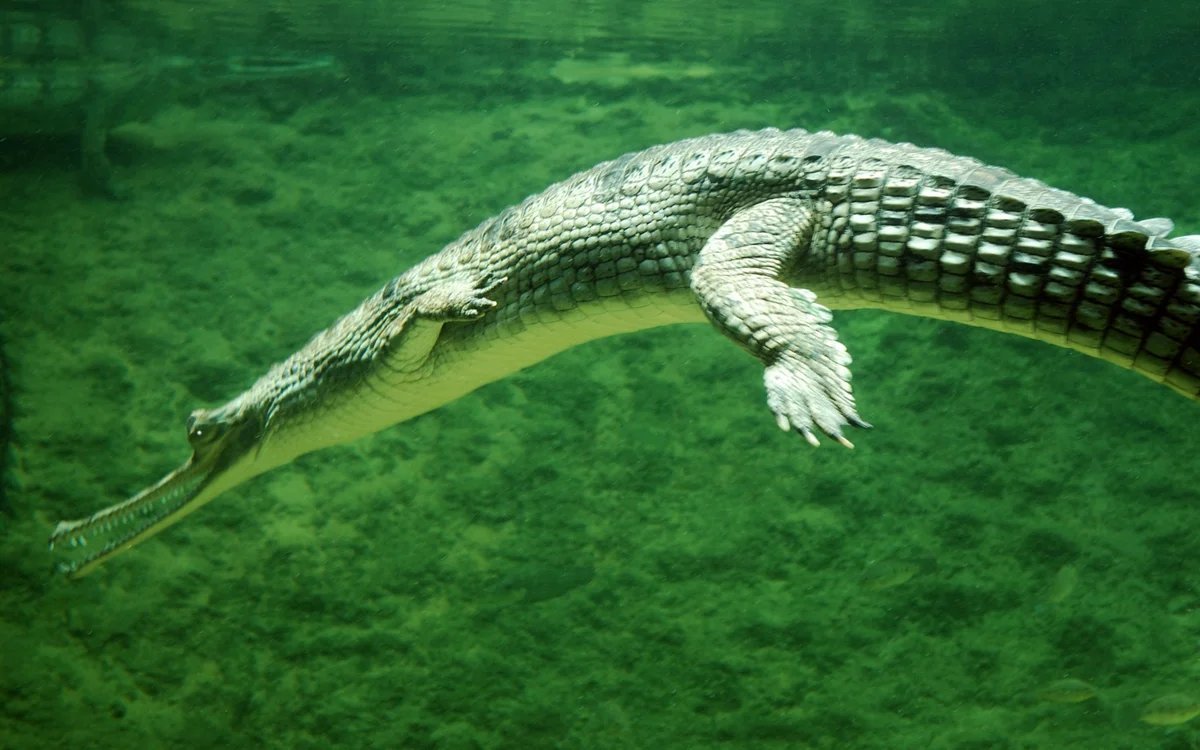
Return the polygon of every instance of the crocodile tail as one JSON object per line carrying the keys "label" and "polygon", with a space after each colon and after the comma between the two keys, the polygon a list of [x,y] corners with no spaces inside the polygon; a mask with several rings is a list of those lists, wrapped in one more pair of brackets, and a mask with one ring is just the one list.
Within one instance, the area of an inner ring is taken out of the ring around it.
{"label": "crocodile tail", "polygon": [[1188,235],[1171,240],[1177,245],[1189,252],[1190,259],[1185,271],[1185,283],[1181,283],[1178,290],[1182,305],[1193,315],[1189,340],[1190,344],[1179,357],[1181,361],[1185,361],[1191,373],[1182,392],[1196,399],[1200,399],[1200,235]]}
{"label": "crocodile tail", "polygon": [[[880,258],[875,282],[880,290],[904,301],[898,305],[882,294],[882,308],[948,319],[1016,334],[1071,348],[1133,370],[1194,400],[1200,400],[1200,235],[1168,237],[1172,224],[1165,219],[1133,220],[1125,209],[1102,210],[1118,218],[1101,221],[1102,209],[1082,202],[1080,213],[1093,215],[1064,220],[1060,212],[1032,209],[1016,234],[997,244],[973,237],[948,234],[940,247],[937,240],[923,238],[893,245],[924,253],[923,257]],[[885,259],[892,276],[883,275]]]}
{"label": "crocodile tail", "polygon": [[[1084,298],[1076,307],[1075,321],[1081,330],[1090,329],[1105,358],[1130,367],[1192,399],[1200,399],[1200,234],[1170,238],[1171,222],[1164,219],[1150,219],[1135,223],[1140,232],[1126,225],[1125,230],[1107,234],[1104,243],[1115,255],[1109,261],[1121,277],[1111,300],[1102,300],[1093,295],[1091,287],[1084,287]],[[1080,318],[1092,312],[1103,312],[1103,317],[1087,321]]]}

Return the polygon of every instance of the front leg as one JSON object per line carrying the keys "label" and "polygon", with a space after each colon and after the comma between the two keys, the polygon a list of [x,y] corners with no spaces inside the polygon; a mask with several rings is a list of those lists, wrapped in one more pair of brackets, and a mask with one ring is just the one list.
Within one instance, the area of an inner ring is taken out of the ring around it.
{"label": "front leg", "polygon": [[736,213],[711,236],[700,253],[691,274],[691,285],[705,312],[716,327],[763,362],[768,405],[781,429],[795,431],[817,446],[814,426],[847,447],[853,447],[843,434],[844,426],[870,427],[856,412],[850,381],[850,356],[830,325],[831,315],[809,290],[791,287],[780,280],[783,270],[794,264],[808,246],[814,222],[810,203],[797,197],[771,199]]}
{"label": "front leg", "polygon": [[508,280],[505,276],[486,283],[474,278],[462,277],[442,280],[426,290],[416,294],[400,310],[390,325],[384,360],[389,368],[396,371],[410,373],[418,372],[427,366],[429,355],[436,343],[444,325],[448,323],[476,321],[493,309],[497,303],[489,296]]}
{"label": "front leg", "polygon": [[477,319],[496,306],[496,302],[488,296],[507,281],[507,277],[502,277],[484,285],[474,279],[463,277],[444,281],[416,297],[411,304],[413,312],[426,319],[440,321],[471,321]]}

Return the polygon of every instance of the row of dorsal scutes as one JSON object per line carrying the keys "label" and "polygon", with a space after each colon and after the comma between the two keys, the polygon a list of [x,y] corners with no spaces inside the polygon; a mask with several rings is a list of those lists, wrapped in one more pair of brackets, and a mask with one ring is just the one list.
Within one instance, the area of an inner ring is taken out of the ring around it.
{"label": "row of dorsal scutes", "polygon": [[663,189],[681,178],[688,184],[706,178],[716,183],[728,180],[791,183],[809,172],[825,174],[831,185],[851,177],[860,182],[906,171],[968,200],[986,201],[993,196],[1006,212],[1023,214],[1028,210],[1031,220],[1060,227],[1062,231],[1084,237],[1110,236],[1112,243],[1123,248],[1154,249],[1153,263],[1182,269],[1190,262],[1192,254],[1161,239],[1166,233],[1152,226],[1134,221],[1126,210],[1103,208],[1091,200],[1049,186],[1035,179],[1022,178],[1009,171],[941,150],[829,132],[767,129],[701,137],[655,148],[602,165],[602,171],[619,173],[620,192],[631,196],[644,188]]}
{"label": "row of dorsal scutes", "polygon": [[586,175],[589,186],[614,188],[627,197],[637,195],[647,188],[654,191],[676,191],[680,185],[693,185],[706,178],[716,183],[733,178],[762,179],[767,173],[764,168],[766,156],[777,151],[781,143],[773,143],[782,133],[776,129],[755,132],[743,131],[728,134],[703,136],[651,148],[636,154],[627,154],[615,160],[598,165]]}
{"label": "row of dorsal scutes", "polygon": [[860,193],[885,184],[895,200],[908,188],[931,211],[943,210],[987,221],[991,246],[985,255],[999,261],[1013,238],[1023,238],[1025,256],[1044,256],[1057,248],[1068,265],[1081,266],[1115,253],[1148,253],[1147,259],[1155,266],[1178,269],[1191,265],[1195,252],[1163,237],[1170,222],[1140,224],[1122,209],[1108,209],[1086,199],[999,168],[941,150],[831,133],[766,129],[695,138],[626,155],[581,175],[583,187],[601,201],[618,195],[635,196],[646,188],[669,191],[680,181],[702,191],[731,182],[740,189],[756,183],[822,191],[833,203],[853,190]]}
{"label": "row of dorsal scutes", "polygon": [[656,191],[675,191],[681,184],[693,186],[705,179],[717,186],[733,179],[740,184],[758,182],[786,183],[800,176],[803,158],[827,142],[831,146],[845,139],[828,132],[814,133],[799,130],[785,131],[768,129],[757,131],[740,131],[724,134],[703,136],[651,148],[604,163],[563,183],[564,187],[605,192],[610,189],[626,196],[635,196],[647,188]]}

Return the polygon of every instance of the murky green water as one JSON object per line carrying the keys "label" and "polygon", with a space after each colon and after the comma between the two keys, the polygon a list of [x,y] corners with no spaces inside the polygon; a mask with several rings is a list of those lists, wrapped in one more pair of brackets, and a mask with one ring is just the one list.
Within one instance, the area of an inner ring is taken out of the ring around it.
{"label": "murky green water", "polygon": [[[152,119],[116,129],[108,152],[130,197],[115,203],[80,191],[76,138],[0,137],[0,332],[10,367],[15,435],[0,537],[0,748],[262,747],[531,748],[1193,748],[1200,738],[1191,724],[1161,727],[1138,720],[1147,704],[1170,693],[1200,698],[1198,406],[1132,373],[1047,345],[929,320],[861,312],[834,319],[853,356],[859,407],[876,429],[856,436],[856,451],[810,447],[776,430],[762,400],[760,367],[704,325],[659,330],[582,346],[401,427],[308,457],[243,486],[78,583],[58,579],[44,543],[53,523],[125,498],[187,456],[182,424],[190,409],[222,402],[398,272],[499,210],[583,167],[647,145],[741,127],[798,126],[913,141],[979,157],[1145,217],[1172,216],[1181,233],[1200,233],[1196,65],[1200,10],[1174,3],[816,3],[488,4],[398,7],[390,3],[127,3],[108,5],[104,21],[146,42],[122,55],[334,54],[342,71],[331,79],[248,84],[164,102]],[[7,2],[0,14],[74,13],[80,9]]]}

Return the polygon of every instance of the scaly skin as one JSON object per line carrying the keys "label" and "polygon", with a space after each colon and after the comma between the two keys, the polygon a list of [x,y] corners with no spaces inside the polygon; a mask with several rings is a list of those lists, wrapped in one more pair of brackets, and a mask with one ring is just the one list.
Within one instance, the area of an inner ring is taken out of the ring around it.
{"label": "scaly skin", "polygon": [[815,443],[820,432],[848,446],[846,427],[863,427],[850,387],[850,355],[837,339],[829,309],[879,308],[996,328],[1066,346],[1133,368],[1195,400],[1200,392],[1200,264],[1195,237],[1168,239],[1169,221],[1134,222],[1128,214],[947,152],[826,133],[767,130],[704,137],[653,148],[598,165],[504,211],[392,281],[220,409],[195,411],[187,423],[192,459],[157,484],[86,519],[59,523],[50,546],[65,553],[61,568],[75,577],[169,525],[235,485],[308,451],[340,443],[419,415],[565,348],[602,336],[705,318],[764,364],[768,404],[779,426]]}

